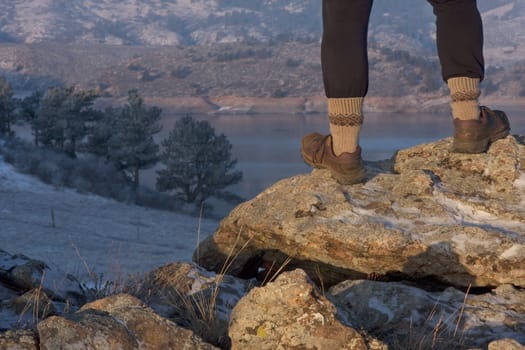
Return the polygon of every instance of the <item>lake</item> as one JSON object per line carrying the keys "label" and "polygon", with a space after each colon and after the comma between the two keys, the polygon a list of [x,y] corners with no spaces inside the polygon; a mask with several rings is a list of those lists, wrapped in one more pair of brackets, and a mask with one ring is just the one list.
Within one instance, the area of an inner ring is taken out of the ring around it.
{"label": "lake", "polygon": [[[229,189],[246,198],[251,198],[278,180],[298,174],[311,172],[310,168],[304,164],[300,155],[300,141],[304,134],[316,131],[328,134],[328,124],[326,115],[314,114],[312,115],[193,115],[195,119],[208,120],[218,133],[224,133],[231,142],[233,155],[238,160],[237,169],[243,171],[244,177],[242,182]],[[413,113],[403,114],[367,113],[360,140],[364,160],[380,160],[390,158],[396,150],[427,142],[431,142],[451,135],[453,130],[451,118],[448,114],[419,114]],[[508,112],[512,125],[512,133],[525,134],[525,121],[520,112]],[[163,129],[158,139],[166,137],[179,116],[164,116]],[[154,186],[154,172],[150,170],[145,175],[144,179],[147,184]]]}
{"label": "lake", "polygon": [[[243,181],[228,189],[247,199],[251,198],[278,180],[298,174],[311,172],[310,168],[304,164],[300,155],[300,140],[306,134],[312,132],[328,133],[328,124],[326,114],[292,115],[273,115],[192,115],[196,119],[209,121],[218,133],[224,133],[231,143],[234,157],[238,160],[237,169],[243,171]],[[399,149],[451,136],[453,128],[451,118],[449,114],[415,113],[366,113],[360,142],[365,160],[380,160],[389,158]],[[522,111],[505,109],[510,119],[513,134],[525,135],[525,117]],[[162,119],[163,130],[154,138],[159,142],[168,135],[179,115],[166,115]],[[156,168],[143,171],[142,176],[143,184],[155,188]],[[27,126],[16,128],[17,135],[29,140],[33,139]]]}

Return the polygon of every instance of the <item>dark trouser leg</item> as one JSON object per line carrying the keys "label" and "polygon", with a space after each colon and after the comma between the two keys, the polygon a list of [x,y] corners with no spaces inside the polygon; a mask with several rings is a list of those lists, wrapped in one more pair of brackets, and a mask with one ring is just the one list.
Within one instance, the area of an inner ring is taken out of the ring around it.
{"label": "dark trouser leg", "polygon": [[442,77],[447,82],[449,78],[460,77],[478,78],[482,80],[484,76],[483,39],[482,21],[477,6],[476,0],[427,0],[433,7],[436,16],[437,38],[437,47],[442,70]]}
{"label": "dark trouser leg", "polygon": [[328,98],[364,97],[368,89],[368,67],[367,44],[367,33],[370,14],[373,0],[323,0],[323,32],[321,52],[322,67],[325,91]]}

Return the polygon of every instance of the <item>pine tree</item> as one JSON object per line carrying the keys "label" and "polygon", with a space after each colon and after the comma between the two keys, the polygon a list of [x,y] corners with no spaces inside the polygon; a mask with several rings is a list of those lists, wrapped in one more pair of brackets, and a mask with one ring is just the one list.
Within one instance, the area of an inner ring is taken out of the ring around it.
{"label": "pine tree", "polygon": [[20,107],[20,116],[22,120],[24,120],[30,124],[33,132],[35,146],[39,146],[38,134],[36,130],[34,129],[36,120],[38,116],[38,111],[41,100],[43,96],[43,92],[38,90],[34,92],[29,96],[21,100]]}
{"label": "pine tree", "polygon": [[73,157],[76,157],[77,145],[90,133],[91,127],[90,125],[93,121],[98,113],[92,109],[93,101],[100,96],[95,90],[81,90],[79,91],[74,91],[66,101],[65,108],[65,112],[63,116],[64,130],[64,134],[66,141],[65,149],[66,153]]}
{"label": "pine tree", "polygon": [[86,151],[110,161],[110,146],[109,144],[111,139],[117,132],[117,123],[122,113],[122,108],[117,108],[109,107],[102,111],[99,112],[96,117],[85,147]]}
{"label": "pine tree", "polygon": [[163,148],[161,156],[161,162],[165,168],[156,172],[158,176],[156,186],[159,191],[174,191],[177,196],[189,203],[201,204],[209,197],[229,198],[237,197],[222,189],[242,181],[242,172],[234,170],[237,160],[232,160],[231,145],[224,134],[217,136],[212,126],[206,121],[196,121],[189,115],[177,121],[169,135],[161,144]]}
{"label": "pine tree", "polygon": [[12,131],[11,127],[15,121],[16,115],[14,112],[16,108],[16,101],[13,97],[13,91],[11,86],[4,77],[0,77],[0,135],[11,135]]}
{"label": "pine tree", "polygon": [[33,119],[31,125],[37,141],[43,145],[59,149],[64,151],[72,157],[76,157],[77,145],[90,131],[90,124],[95,119],[96,113],[91,107],[98,95],[94,90],[84,91],[77,91],[72,87],[67,88],[57,87],[49,89],[40,99],[36,115]]}
{"label": "pine tree", "polygon": [[[139,171],[143,169],[147,169],[155,165],[158,161],[159,146],[154,142],[153,135],[161,131],[161,126],[159,123],[161,116],[161,109],[157,107],[147,108],[144,104],[143,100],[135,89],[128,92],[128,105],[123,108],[116,115],[117,118],[109,125],[114,128],[113,133],[107,141],[107,145],[108,159],[115,163],[117,167],[125,172],[131,180],[134,185],[135,189],[139,187]],[[104,134],[99,134],[103,138],[98,141],[103,141]],[[99,146],[103,150],[103,142]]]}

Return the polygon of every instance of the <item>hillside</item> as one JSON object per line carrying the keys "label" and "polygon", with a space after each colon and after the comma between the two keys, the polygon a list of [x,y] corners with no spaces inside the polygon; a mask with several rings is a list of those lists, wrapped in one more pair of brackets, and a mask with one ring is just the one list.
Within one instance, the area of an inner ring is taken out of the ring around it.
{"label": "hillside", "polygon": [[[2,249],[12,254],[23,254],[46,262],[54,273],[69,273],[83,279],[88,278],[89,272],[105,278],[122,278],[128,275],[146,271],[173,261],[190,261],[192,252],[197,244],[199,219],[169,212],[158,211],[132,205],[127,205],[97,196],[80,194],[72,190],[64,189],[57,189],[45,184],[30,176],[17,173],[14,169],[0,158],[0,229],[2,241]],[[201,227],[201,238],[210,235],[218,224],[211,220],[203,220]],[[54,215],[55,227],[51,224]]]}
{"label": "hillside", "polygon": [[[321,29],[321,6],[319,1],[308,0],[146,0],[138,2],[131,0],[107,0],[103,1],[85,0],[39,0],[35,1],[14,0],[0,3],[0,42],[33,43],[47,42],[74,43],[102,43],[120,45],[196,45],[239,42],[268,42],[275,40],[289,39],[315,41],[319,40]],[[429,54],[433,52],[434,20],[431,8],[426,1],[410,0],[399,2],[375,0],[371,23],[371,40],[383,46]],[[477,2],[484,16],[488,48],[493,49],[511,46],[520,47],[525,41],[525,4],[516,0],[481,0]],[[516,52],[505,59],[516,59],[520,54]]]}
{"label": "hillside", "polygon": [[[35,43],[47,41],[66,43],[100,43],[134,45],[212,44],[244,41],[267,42],[279,37],[284,37],[305,40],[318,40],[321,29],[321,6],[319,1],[311,0],[163,0],[125,1],[107,0],[103,1],[83,0],[42,0],[36,1],[14,0],[0,4],[0,40],[23,43]],[[396,2],[385,0],[375,0],[371,24],[371,36],[376,40],[383,42],[395,40],[405,48],[422,46],[428,48],[432,46],[433,17],[431,8],[425,1],[411,0]],[[479,0],[480,10],[486,14],[487,28],[501,28],[505,34],[505,39],[516,44],[523,41],[523,0]],[[499,45],[497,41],[488,40],[491,45]],[[389,33],[397,33],[393,36],[384,35]]]}
{"label": "hillside", "polygon": [[[112,99],[124,97],[130,88],[137,88],[148,98],[161,99],[164,105],[186,105],[199,111],[220,110],[223,106],[212,98],[219,96],[274,98],[289,105],[297,105],[296,101],[286,103],[284,98],[306,98],[323,94],[319,55],[320,21],[320,2],[312,0],[182,0],[172,1],[154,0],[136,1],[48,0],[28,1],[14,0],[0,4],[0,74],[6,75],[18,94],[23,95],[45,87],[60,84],[99,89],[105,97]],[[376,0],[370,27],[371,96],[402,99],[403,110],[415,110],[421,100],[430,101],[423,107],[428,110],[440,109],[446,102],[446,92],[440,79],[434,44],[434,21],[431,8],[425,1],[413,0],[398,2]],[[503,0],[480,0],[479,4],[484,20],[486,48],[487,79],[483,86],[484,95],[494,102],[504,99],[505,103],[520,104],[525,94],[525,4],[519,1]],[[292,109],[296,112],[323,109],[300,106]],[[374,105],[375,110],[389,110],[391,103],[384,106]],[[194,100],[174,101],[174,97],[190,97]]]}
{"label": "hillside", "polygon": [[[104,97],[115,100],[125,97],[129,89],[136,88],[153,103],[158,103],[162,106],[186,105],[191,109],[193,104],[197,104],[196,111],[214,111],[224,106],[213,97],[232,96],[239,98],[274,98],[277,104],[291,105],[296,112],[321,109],[315,99],[309,104],[314,107],[302,106],[293,99],[322,96],[323,92],[318,43],[283,42],[270,44],[217,44],[210,46],[145,47],[141,46],[119,46],[99,44],[87,45],[67,45],[52,43],[30,44],[0,44],[0,71],[7,76],[18,95],[26,95],[37,89],[59,84],[99,89]],[[432,110],[445,104],[447,92],[439,74],[439,66],[436,59],[426,59],[401,50],[393,50],[370,45],[370,96],[403,99],[400,105],[407,106],[408,110],[421,106],[419,100],[429,101],[423,108]],[[484,97],[520,100],[525,96],[525,60],[503,67],[489,67],[487,79],[483,85]],[[374,106],[378,110],[385,110],[380,106]],[[178,97],[188,98],[181,101]]]}

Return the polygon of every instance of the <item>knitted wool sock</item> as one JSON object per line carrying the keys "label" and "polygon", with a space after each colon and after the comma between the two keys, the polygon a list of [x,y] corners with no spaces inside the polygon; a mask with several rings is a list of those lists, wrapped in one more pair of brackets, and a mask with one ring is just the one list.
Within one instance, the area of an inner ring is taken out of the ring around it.
{"label": "knitted wool sock", "polygon": [[465,120],[478,119],[480,113],[478,100],[480,93],[479,84],[481,80],[477,78],[459,77],[448,79],[447,84],[450,91],[452,102],[451,101],[452,114],[454,119]]}
{"label": "knitted wool sock", "polygon": [[362,97],[355,97],[351,98],[328,98],[328,114],[330,125],[330,132],[332,136],[332,141],[334,154],[338,156],[344,152],[352,153],[356,151],[359,139],[359,134],[363,121],[362,107],[364,98]]}

